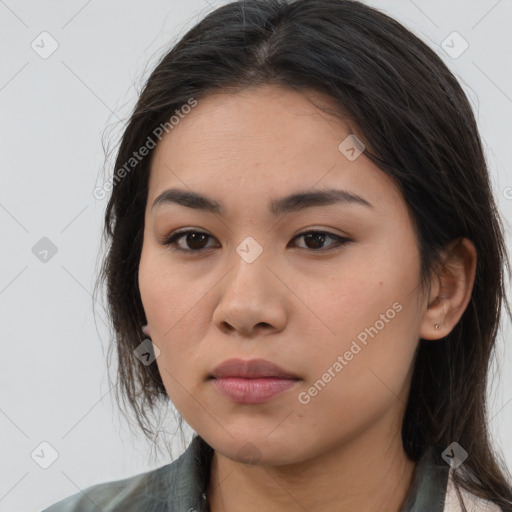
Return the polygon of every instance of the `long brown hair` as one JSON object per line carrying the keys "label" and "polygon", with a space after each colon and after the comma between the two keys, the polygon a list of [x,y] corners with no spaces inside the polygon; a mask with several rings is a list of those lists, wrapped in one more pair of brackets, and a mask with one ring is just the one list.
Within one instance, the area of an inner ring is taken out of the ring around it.
{"label": "long brown hair", "polygon": [[161,60],[148,78],[122,136],[114,167],[126,171],[115,175],[106,209],[104,239],[109,247],[96,285],[106,282],[108,307],[118,359],[119,392],[134,412],[140,428],[150,437],[153,433],[151,415],[169,400],[156,365],[142,365],[133,352],[144,338],[140,328],[146,321],[138,287],[138,267],[141,253],[152,150],[137,162],[129,159],[164,127],[168,132],[170,116],[193,99],[197,101],[214,91],[233,91],[261,84],[276,84],[301,92],[312,90],[328,95],[339,107],[338,116],[353,123],[366,147],[365,155],[397,182],[414,220],[421,256],[421,284],[426,287],[435,274],[442,249],[457,238],[468,237],[475,245],[478,255],[475,283],[469,304],[457,325],[445,338],[435,341],[420,340],[402,430],[403,447],[410,458],[416,462],[430,445],[446,447],[456,440],[470,456],[454,475],[456,484],[501,506],[504,511],[512,512],[512,493],[508,472],[491,446],[486,417],[486,390],[490,359],[494,350],[502,306],[511,314],[505,293],[504,270],[510,270],[501,221],[490,187],[488,171],[473,111],[459,83],[435,52],[398,22],[375,9],[353,0],[251,0],[233,2],[210,13],[187,33]]}

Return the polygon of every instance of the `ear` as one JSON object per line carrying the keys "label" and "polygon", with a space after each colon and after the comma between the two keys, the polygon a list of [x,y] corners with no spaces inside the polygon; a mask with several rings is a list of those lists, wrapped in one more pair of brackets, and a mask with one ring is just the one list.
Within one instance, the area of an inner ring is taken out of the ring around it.
{"label": "ear", "polygon": [[[419,333],[420,338],[431,340],[439,339],[448,335],[456,325],[463,314],[470,300],[476,272],[477,253],[473,243],[468,238],[459,238],[449,244],[443,253],[437,276],[434,276],[425,305]],[[439,328],[434,328],[437,323]]]}

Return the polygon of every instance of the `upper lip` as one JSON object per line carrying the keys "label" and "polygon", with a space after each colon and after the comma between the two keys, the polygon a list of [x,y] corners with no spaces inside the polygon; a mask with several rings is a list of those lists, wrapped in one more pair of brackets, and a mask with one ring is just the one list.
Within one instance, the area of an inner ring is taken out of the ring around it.
{"label": "upper lip", "polygon": [[211,377],[218,378],[230,377],[249,378],[272,377],[278,378],[299,379],[296,375],[288,372],[271,362],[263,359],[257,359],[245,360],[236,358],[226,360],[217,366],[212,372]]}

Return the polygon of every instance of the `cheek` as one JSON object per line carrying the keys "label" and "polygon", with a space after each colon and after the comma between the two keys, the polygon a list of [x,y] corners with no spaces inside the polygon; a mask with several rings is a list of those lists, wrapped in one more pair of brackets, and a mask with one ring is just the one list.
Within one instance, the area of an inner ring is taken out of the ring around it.
{"label": "cheek", "polygon": [[[308,303],[322,321],[315,320],[315,324],[322,332],[318,342],[322,347],[322,351],[303,346],[308,355],[310,370],[307,375],[309,383],[318,382],[315,401],[319,407],[327,407],[330,400],[351,404],[353,410],[371,409],[387,398],[394,399],[394,393],[399,394],[406,385],[417,345],[420,315],[416,305],[416,295],[413,291],[418,277],[419,268],[413,259],[406,259],[379,251],[379,258],[369,254],[352,265],[346,265],[320,287],[312,282],[308,283]],[[309,326],[311,339],[314,333]]]}
{"label": "cheek", "polygon": [[[326,279],[317,277],[303,281],[303,285],[299,292],[307,299],[306,303],[316,318],[316,323],[322,327],[325,337],[342,342],[347,339],[356,336],[377,322],[380,331],[384,327],[388,330],[389,323],[396,323],[394,317],[400,317],[393,305],[396,301],[403,303],[411,289],[412,276],[409,271],[404,271],[404,266],[399,262],[395,266],[387,264],[381,259],[367,254],[359,254],[351,261],[346,260]],[[385,315],[381,321],[381,314]]]}
{"label": "cheek", "polygon": [[172,330],[177,326],[179,321],[201,297],[199,284],[195,284],[192,280],[185,278],[179,267],[170,265],[168,255],[163,251],[149,248],[142,251],[139,269],[139,288],[143,305],[147,319],[152,328],[151,334],[163,339],[170,335]]}
{"label": "cheek", "polygon": [[162,322],[165,316],[165,312],[169,312],[169,299],[174,290],[168,288],[172,282],[162,276],[162,268],[159,264],[159,262],[149,250],[143,249],[140,262],[138,275],[140,295],[148,323],[151,325],[152,337],[155,337],[161,330]]}
{"label": "cheek", "polygon": [[[315,381],[328,372],[344,376],[350,380],[352,386],[357,386],[359,382],[375,379],[370,375],[373,371],[391,385],[400,388],[403,379],[411,364],[418,341],[418,332],[416,310],[400,301],[383,300],[381,304],[353,315],[340,314],[336,322],[331,321],[331,329],[336,334],[328,333],[319,338],[313,347],[304,346],[310,369],[308,375],[309,381]],[[312,331],[307,338],[311,341],[314,337]],[[318,345],[322,345],[322,350],[318,350]]]}
{"label": "cheek", "polygon": [[375,422],[392,410],[397,410],[406,403],[415,350],[417,342],[414,324],[411,320],[414,310],[407,311],[405,307],[383,326],[375,321],[361,328],[352,321],[347,330],[355,332],[355,336],[342,334],[343,325],[339,324],[339,336],[335,343],[330,343],[321,351],[310,350],[307,358],[310,362],[307,381],[295,408],[298,414],[302,415],[311,432],[318,431],[318,443],[329,432],[334,436],[347,435]]}
{"label": "cheek", "polygon": [[204,370],[199,359],[196,340],[201,340],[204,335],[205,323],[208,317],[204,311],[205,305],[204,297],[206,287],[202,285],[202,281],[191,280],[186,274],[177,267],[169,266],[167,254],[149,249],[142,252],[139,268],[139,288],[146,317],[151,327],[151,340],[161,350],[156,362],[170,399],[181,403],[181,391],[184,387],[191,393],[198,377]]}

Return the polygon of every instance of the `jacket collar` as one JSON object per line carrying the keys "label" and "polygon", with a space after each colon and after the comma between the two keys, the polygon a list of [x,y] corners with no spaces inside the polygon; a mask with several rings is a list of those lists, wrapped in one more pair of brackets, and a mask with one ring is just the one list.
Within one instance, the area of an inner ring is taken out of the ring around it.
{"label": "jacket collar", "polygon": [[413,478],[412,484],[403,506],[400,512],[421,512],[425,511],[434,512],[443,512],[448,481],[450,470],[450,466],[440,457],[441,451],[438,447],[431,446],[426,451],[417,464]]}

